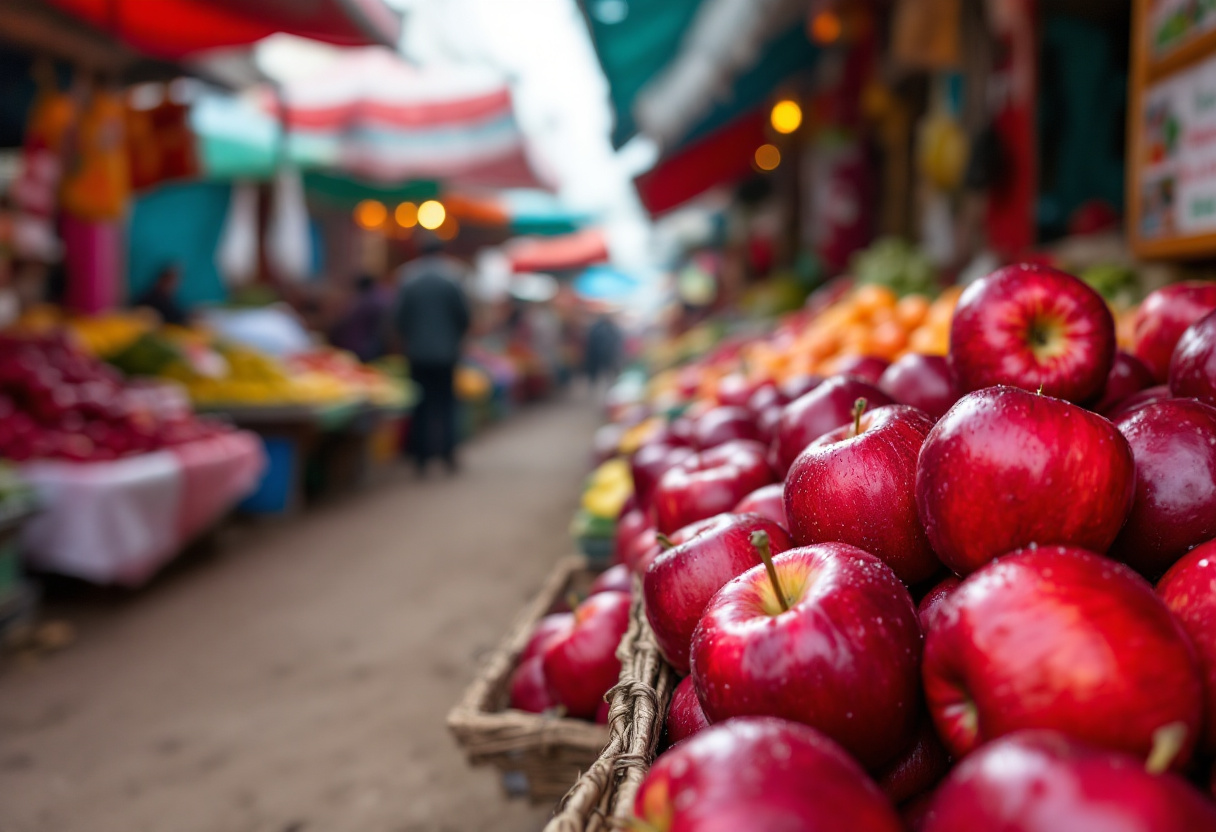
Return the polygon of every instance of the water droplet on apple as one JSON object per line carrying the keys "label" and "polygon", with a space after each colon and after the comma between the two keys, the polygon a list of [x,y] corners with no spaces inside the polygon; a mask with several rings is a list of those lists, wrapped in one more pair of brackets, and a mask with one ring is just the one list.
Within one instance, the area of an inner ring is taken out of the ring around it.
{"label": "water droplet on apple", "polygon": [[1205,558],[1198,561],[1198,566],[1206,568],[1209,564],[1209,560]]}

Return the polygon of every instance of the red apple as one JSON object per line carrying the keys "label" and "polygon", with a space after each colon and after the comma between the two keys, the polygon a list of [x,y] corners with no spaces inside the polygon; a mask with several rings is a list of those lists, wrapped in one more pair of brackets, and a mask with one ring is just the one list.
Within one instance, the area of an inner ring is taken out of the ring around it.
{"label": "red apple", "polygon": [[918,454],[935,422],[919,409],[901,405],[889,405],[857,415],[854,423],[837,428],[811,443],[794,462],[785,480],[784,498],[791,536],[799,546],[834,541],[856,546],[882,559],[907,584],[914,584],[935,574],[942,566],[934,555],[917,514],[915,491]]}
{"label": "red apple", "polygon": [[960,392],[966,393],[997,385],[1009,385],[1074,402],[1088,401],[1101,393],[1113,361],[1116,346],[1114,318],[1102,297],[1081,280],[1063,272],[1035,263],[1004,267],[970,285],[960,297],[951,325],[949,362]]}
{"label": "red apple", "polygon": [[696,449],[704,451],[732,440],[758,440],[760,435],[749,411],[741,406],[721,406],[711,410],[699,418],[694,425],[693,438]]}
{"label": "red apple", "polygon": [[1178,775],[1146,770],[1143,760],[1126,754],[1094,747],[1053,731],[1024,731],[1002,738],[977,751],[955,768],[936,792],[922,828],[924,832],[1113,832],[1190,832],[1216,829],[1216,807]]}
{"label": "red apple", "polygon": [[617,564],[610,567],[594,579],[588,591],[589,596],[603,592],[612,591],[631,593],[632,589],[632,574],[628,566],[624,564]]}
{"label": "red apple", "polygon": [[857,399],[865,398],[871,408],[895,403],[886,394],[868,382],[845,376],[837,376],[827,380],[785,407],[777,427],[773,447],[773,460],[780,474],[786,472],[803,449],[820,436],[840,426],[851,423],[853,407]]}
{"label": "red apple", "polygon": [[[771,559],[776,581],[763,566],[753,567],[724,586],[706,607],[693,639],[691,668],[698,695],[708,719],[715,723],[735,716],[770,715],[798,721],[823,731],[871,769],[889,762],[909,745],[915,733],[920,699],[919,663],[922,638],[911,597],[892,569],[871,554],[843,543],[825,543],[788,551]],[[778,582],[784,597],[773,588]]]}
{"label": "red apple", "polygon": [[1159,384],[1168,380],[1170,361],[1179,340],[1187,328],[1216,309],[1216,281],[1189,281],[1170,285],[1149,294],[1140,306],[1133,321],[1133,352],[1150,370]]}
{"label": "red apple", "polygon": [[608,723],[611,707],[608,701],[602,701],[597,709],[594,719],[594,722],[598,724],[605,725]]}
{"label": "red apple", "polygon": [[1177,762],[1185,763],[1194,747],[1202,714],[1202,687],[1193,649],[1180,625],[1148,583],[1124,565],[1080,549],[1042,545],[1002,557],[970,576],[944,603],[927,635],[923,672],[926,700],[942,741],[955,756],[963,756],[984,743],[1014,731],[1036,728],[1059,730],[1086,742],[1147,757],[1158,729],[1179,722],[1188,733]]}
{"label": "red apple", "polygon": [[754,419],[758,420],[761,415],[773,407],[783,407],[790,400],[775,386],[770,384],[759,387],[748,401],[747,408]]}
{"label": "red apple", "polygon": [[1127,563],[1150,579],[1159,577],[1186,552],[1200,543],[1216,536],[1216,408],[1191,399],[1170,399],[1148,405],[1120,419],[1116,425],[1131,446],[1136,468],[1135,499],[1127,520],[1109,551],[1110,556]]}
{"label": "red apple", "polygon": [[573,625],[567,634],[556,636],[542,651],[544,673],[554,697],[572,717],[592,719],[608,690],[616,684],[620,670],[620,662],[616,655],[616,649],[628,626],[630,603],[630,595],[618,592],[604,592],[588,597],[574,612]]}
{"label": "red apple", "polygon": [[653,492],[661,476],[672,467],[693,455],[694,451],[689,446],[667,443],[652,443],[641,446],[631,457],[630,464],[635,493],[640,507],[644,510],[650,509],[653,499]]}
{"label": "red apple", "polygon": [[919,408],[936,420],[944,415],[959,397],[946,358],[942,356],[908,353],[888,367],[878,381],[878,387],[897,402]]}
{"label": "red apple", "polygon": [[643,591],[648,619],[654,632],[656,642],[671,665],[681,674],[689,671],[689,649],[694,630],[708,602],[721,587],[733,578],[761,562],[760,557],[752,542],[752,535],[757,532],[767,533],[773,551],[783,551],[793,546],[787,534],[777,523],[757,515],[722,514],[699,526],[692,534],[685,533],[678,545],[661,554],[651,563],[643,579]]}
{"label": "red apple", "polygon": [[634,811],[642,829],[669,832],[902,832],[902,823],[881,792],[852,759],[831,740],[810,728],[783,720],[750,717],[712,726],[660,756],[645,777],[635,798]]}
{"label": "red apple", "polygon": [[784,485],[780,483],[773,483],[760,488],[743,498],[731,512],[735,514],[758,514],[776,523],[788,531],[788,525],[784,505]]}
{"label": "red apple", "polygon": [[912,743],[890,764],[876,778],[878,785],[892,803],[898,805],[933,789],[945,776],[950,768],[950,757],[937,735],[931,720],[923,714],[919,728]]}
{"label": "red apple", "polygon": [[1201,319],[1185,331],[1178,343],[1172,358],[1169,370],[1169,385],[1173,396],[1194,398],[1216,407],[1216,311]]}
{"label": "red apple", "polygon": [[735,406],[740,407],[745,406],[757,387],[756,383],[737,373],[733,373],[722,378],[718,383],[716,391],[717,403],[724,406]]}
{"label": "red apple", "polygon": [[888,361],[882,358],[874,356],[851,356],[843,359],[836,366],[836,374],[853,376],[872,384],[878,384],[880,378],[890,365]]}
{"label": "red apple", "polygon": [[1205,747],[1209,753],[1216,752],[1216,539],[1196,547],[1174,564],[1157,585],[1157,591],[1167,606],[1180,621],[1195,647],[1205,683]]}
{"label": "red apple", "polygon": [[696,695],[691,676],[685,678],[675,687],[668,709],[665,731],[667,745],[671,746],[699,732],[710,725]]}
{"label": "red apple", "polygon": [[935,552],[950,570],[964,576],[1001,554],[1035,543],[1071,545],[1103,552],[1112,544],[1130,509],[1134,492],[1134,465],[1128,443],[1108,420],[1065,401],[1009,387],[996,387],[965,395],[933,428],[925,442],[918,463],[916,490],[919,514]]}
{"label": "red apple", "polygon": [[556,702],[549,690],[543,668],[543,658],[537,654],[519,663],[513,672],[509,682],[509,706],[515,709],[532,713],[542,713],[556,706]]}
{"label": "red apple", "polygon": [[645,531],[650,524],[650,520],[642,509],[638,508],[624,512],[618,520],[615,536],[614,551],[614,563],[627,563],[632,548],[637,537]]}
{"label": "red apple", "polygon": [[635,537],[623,556],[623,563],[635,574],[644,574],[645,570],[649,563],[657,553],[660,547],[657,529],[651,524]]}
{"label": "red apple", "polygon": [[574,623],[574,617],[572,612],[557,612],[544,616],[536,625],[518,659],[520,665],[534,656],[539,656],[548,645],[555,637],[567,635]]}
{"label": "red apple", "polygon": [[788,403],[791,402],[816,388],[825,380],[823,376],[813,375],[799,375],[786,380],[778,387]]}
{"label": "red apple", "polygon": [[700,452],[677,464],[663,474],[654,492],[653,500],[659,532],[669,533],[698,520],[729,511],[745,496],[761,486],[774,481],[775,477],[765,458],[765,448],[757,442],[737,440]]}
{"label": "red apple", "polygon": [[1147,405],[1172,398],[1169,387],[1165,385],[1160,385],[1147,388],[1131,395],[1118,404],[1103,413],[1111,422],[1116,422],[1133,412]]}
{"label": "red apple", "polygon": [[1152,386],[1154,382],[1152,372],[1138,359],[1126,352],[1117,350],[1102,396],[1088,408],[1095,412],[1106,414],[1133,395]]}
{"label": "red apple", "polygon": [[923,632],[927,635],[935,621],[942,605],[962,582],[956,575],[949,575],[936,584],[920,601],[917,608],[919,621]]}

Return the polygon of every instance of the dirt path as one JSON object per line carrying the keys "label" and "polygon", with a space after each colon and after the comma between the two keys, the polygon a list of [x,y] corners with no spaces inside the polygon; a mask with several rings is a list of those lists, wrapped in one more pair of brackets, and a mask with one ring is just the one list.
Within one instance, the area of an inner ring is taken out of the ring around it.
{"label": "dirt path", "polygon": [[294,522],[231,529],[215,553],[193,559],[137,594],[85,592],[57,603],[55,612],[78,625],[79,641],[62,653],[0,671],[0,832],[435,832],[442,830],[537,831],[549,813],[503,799],[491,769],[469,770],[444,728],[444,716],[519,608],[570,544],[565,531],[585,469],[594,415],[586,404],[558,403],[525,412],[467,448],[465,472],[453,480],[440,473],[421,483],[407,473],[356,497],[312,511]]}

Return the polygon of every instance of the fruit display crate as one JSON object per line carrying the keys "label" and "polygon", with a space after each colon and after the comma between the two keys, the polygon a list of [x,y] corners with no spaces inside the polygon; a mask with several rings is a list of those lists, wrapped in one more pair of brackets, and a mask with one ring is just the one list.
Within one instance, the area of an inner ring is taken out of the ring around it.
{"label": "fruit display crate", "polygon": [[622,664],[619,684],[610,692],[609,738],[600,755],[571,788],[543,832],[607,832],[627,827],[637,791],[654,759],[662,736],[665,716],[677,679],[675,672],[662,656],[645,613],[640,579],[635,579],[630,625],[617,650]]}
{"label": "fruit display crate", "polygon": [[600,570],[592,569],[584,558],[571,557],[559,562],[538,594],[520,614],[508,634],[483,665],[482,670],[447,717],[448,728],[472,765],[495,765],[501,772],[503,788],[511,796],[526,797],[534,804],[555,804],[569,789],[572,783],[597,760],[609,738],[609,727],[581,720],[518,711],[507,706],[510,678],[519,657],[541,617],[560,608],[571,592],[583,597]]}

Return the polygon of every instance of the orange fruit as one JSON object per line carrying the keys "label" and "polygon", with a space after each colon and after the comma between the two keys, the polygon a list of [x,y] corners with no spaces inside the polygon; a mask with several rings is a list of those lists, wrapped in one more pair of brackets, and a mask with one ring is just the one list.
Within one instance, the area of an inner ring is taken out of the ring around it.
{"label": "orange fruit", "polygon": [[909,330],[916,328],[925,320],[930,308],[931,303],[926,296],[918,294],[909,294],[898,301],[894,311],[895,318]]}
{"label": "orange fruit", "polygon": [[875,328],[871,334],[870,341],[871,354],[890,360],[908,344],[908,335],[905,328],[893,320],[882,324]]}
{"label": "orange fruit", "polygon": [[887,287],[867,284],[859,287],[855,290],[852,300],[859,310],[866,315],[872,314],[874,310],[881,308],[894,309],[898,299],[895,293]]}

